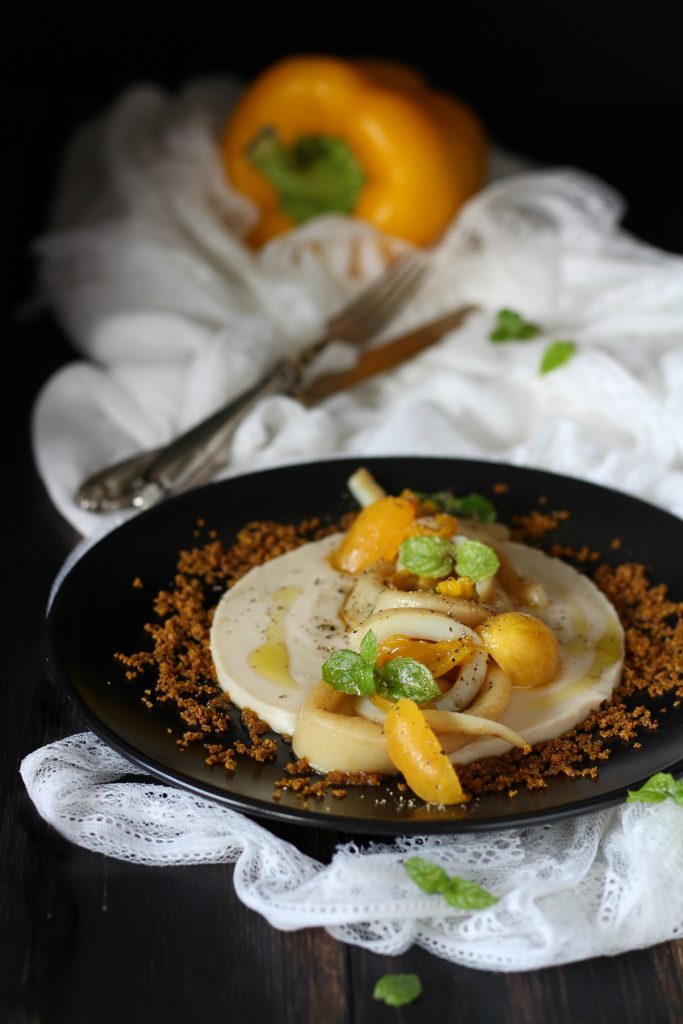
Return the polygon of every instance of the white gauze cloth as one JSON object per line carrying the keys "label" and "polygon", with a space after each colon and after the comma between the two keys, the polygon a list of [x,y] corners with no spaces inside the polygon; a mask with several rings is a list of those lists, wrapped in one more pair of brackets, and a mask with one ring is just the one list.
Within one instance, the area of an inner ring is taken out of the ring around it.
{"label": "white gauze cloth", "polygon": [[[463,327],[403,366],[309,410],[288,396],[264,399],[242,424],[224,461],[233,471],[337,453],[423,453],[495,460],[546,468],[617,487],[683,515],[683,259],[647,247],[619,231],[623,202],[607,185],[577,170],[512,173],[496,154],[492,183],[466,206],[428,257],[434,265],[428,282],[388,331],[391,335],[468,302],[482,307]],[[257,214],[248,201],[230,188],[221,169],[216,138],[239,89],[231,82],[199,82],[173,98],[152,87],[135,87],[75,140],[67,158],[50,231],[36,246],[44,294],[84,358],[61,369],[46,385],[36,403],[33,428],[35,458],[53,501],[84,535],[101,526],[102,517],[78,510],[72,496],[84,476],[125,455],[166,442],[241,391],[281,354],[297,350],[321,333],[325,320],[385,267],[388,254],[406,247],[352,218],[322,217],[252,253],[241,241]],[[535,340],[494,345],[488,339],[498,309],[513,308],[543,328]],[[555,339],[575,340],[578,354],[560,369],[539,376],[541,353]],[[327,356],[327,368],[347,366],[354,353],[340,342]]]}
{"label": "white gauze cloth", "polygon": [[[234,885],[239,898],[277,928],[288,930],[319,926],[338,939],[384,955],[400,955],[414,943],[454,963],[487,970],[521,971],[623,952],[683,936],[683,808],[670,800],[658,805],[637,803],[549,825],[469,835],[400,838],[386,845],[351,843],[338,847],[329,866],[321,864],[234,811],[181,790],[154,783],[120,781],[136,769],[91,734],[81,733],[42,748],[26,757],[20,768],[26,787],[40,814],[69,840],[95,852],[150,866],[235,862]],[[439,894],[426,895],[408,878],[403,861],[418,854],[439,864],[450,874],[474,880],[499,897],[499,903],[480,911],[455,911]]]}
{"label": "white gauze cloth", "polygon": [[[604,183],[573,169],[503,175],[499,156],[493,183],[469,203],[431,254],[432,271],[426,286],[388,331],[393,334],[468,302],[482,307],[460,330],[395,371],[309,410],[287,397],[265,399],[243,422],[225,459],[226,472],[340,453],[425,453],[499,460],[548,468],[622,488],[683,516],[683,260],[642,245],[619,231],[622,200]],[[281,353],[296,350],[319,334],[327,317],[377,274],[403,245],[350,218],[323,217],[252,254],[241,242],[256,213],[225,181],[214,143],[238,90],[231,82],[203,82],[172,98],[151,87],[133,89],[76,140],[67,159],[51,231],[37,246],[44,292],[83,358],[61,370],[44,388],[34,410],[34,446],[38,466],[56,506],[81,532],[92,537],[126,516],[98,517],[78,510],[71,497],[83,476],[122,456],[163,443],[238,393]],[[337,938],[383,953],[401,953],[414,942],[454,962],[494,970],[528,969],[641,947],[679,935],[683,924],[683,807],[632,805],[550,826],[456,837],[397,839],[393,846],[342,847],[325,867],[232,810],[166,786],[121,781],[131,766],[88,733],[36,750],[21,766],[26,787],[42,816],[75,843],[106,854],[149,865],[236,861],[235,886],[240,898],[278,928],[324,926]],[[461,913],[414,888],[401,863],[417,852],[487,887],[502,898],[493,908]],[[535,340],[494,345],[488,340],[497,309],[514,308],[544,329]],[[578,352],[569,363],[544,377],[537,372],[543,350],[552,339],[573,339]],[[340,344],[329,356],[328,367],[348,365],[353,353]]]}

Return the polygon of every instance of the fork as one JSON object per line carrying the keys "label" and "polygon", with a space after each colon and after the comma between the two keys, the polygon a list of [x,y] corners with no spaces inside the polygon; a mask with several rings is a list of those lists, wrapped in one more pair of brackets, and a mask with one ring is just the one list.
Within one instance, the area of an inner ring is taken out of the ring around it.
{"label": "fork", "polygon": [[328,320],[323,335],[303,350],[298,356],[281,359],[256,383],[207,418],[166,445],[124,459],[88,477],[79,487],[74,499],[81,509],[93,512],[111,512],[127,507],[146,508],[168,496],[207,482],[224,460],[225,447],[239,424],[260,399],[272,394],[292,392],[300,382],[303,372],[329,341],[340,340],[359,345],[370,340],[394,319],[422,284],[429,266],[422,255],[412,252],[397,258],[389,269]]}

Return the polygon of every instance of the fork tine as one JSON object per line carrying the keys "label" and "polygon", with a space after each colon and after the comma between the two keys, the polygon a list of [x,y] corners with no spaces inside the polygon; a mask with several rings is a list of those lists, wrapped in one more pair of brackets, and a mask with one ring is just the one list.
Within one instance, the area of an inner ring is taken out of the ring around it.
{"label": "fork tine", "polygon": [[427,271],[427,263],[415,254],[411,253],[396,260],[392,267],[362,291],[360,295],[329,320],[327,335],[350,341],[365,341],[381,330],[400,310],[408,299],[416,292]]}

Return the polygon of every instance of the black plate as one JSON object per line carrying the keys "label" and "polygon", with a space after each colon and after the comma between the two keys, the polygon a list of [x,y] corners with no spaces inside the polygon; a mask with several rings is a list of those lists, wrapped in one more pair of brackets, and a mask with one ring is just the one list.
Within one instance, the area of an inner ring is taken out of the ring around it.
{"label": "black plate", "polygon": [[[359,462],[358,458],[292,466],[241,476],[183,495],[136,517],[101,540],[74,567],[59,590],[48,619],[49,662],[53,675],[95,733],[126,757],[155,776],[251,814],[340,830],[380,834],[457,832],[535,824],[616,804],[633,788],[657,771],[683,772],[683,710],[664,715],[659,730],[642,738],[642,749],[620,748],[600,770],[598,781],[552,778],[547,789],[529,792],[521,787],[516,798],[490,794],[462,808],[437,809],[396,799],[395,782],[379,788],[351,789],[345,799],[311,799],[308,807],[286,791],[278,803],[273,798],[273,784],[291,755],[284,743],[278,764],[259,766],[248,760],[230,777],[220,766],[206,767],[202,747],[180,751],[176,744],[177,720],[142,708],[139,687],[126,684],[113,655],[116,651],[132,652],[148,646],[141,626],[150,618],[152,596],[173,579],[178,551],[191,545],[199,516],[227,542],[250,519],[271,518],[294,523],[313,514],[336,517],[352,505],[344,484]],[[421,491],[452,489],[458,493],[475,491],[490,495],[495,483],[507,483],[508,491],[494,497],[502,522],[532,509],[544,498],[549,509],[571,509],[571,516],[554,539],[576,547],[587,544],[613,563],[633,560],[647,564],[653,581],[668,583],[672,599],[683,600],[683,522],[652,506],[608,489],[550,473],[490,463],[444,459],[400,457],[363,460],[390,494],[408,486]],[[144,581],[144,589],[131,588],[136,575]],[[610,547],[616,535],[622,539],[618,553]]]}

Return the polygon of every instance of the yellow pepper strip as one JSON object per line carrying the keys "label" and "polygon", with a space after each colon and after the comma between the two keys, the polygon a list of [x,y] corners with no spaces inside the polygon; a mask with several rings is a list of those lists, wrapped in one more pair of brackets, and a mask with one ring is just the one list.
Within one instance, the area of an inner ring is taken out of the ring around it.
{"label": "yellow pepper strip", "polygon": [[436,536],[445,539],[449,539],[457,533],[459,529],[459,524],[457,519],[448,513],[437,513],[432,515],[425,521],[417,519],[410,532],[410,536]]}
{"label": "yellow pepper strip", "polygon": [[401,635],[394,635],[381,642],[378,647],[376,664],[379,669],[388,661],[398,657],[405,657],[418,661],[427,667],[436,679],[468,658],[475,648],[474,642],[467,638],[435,642],[414,639]]}
{"label": "yellow pepper strip", "polygon": [[381,499],[362,509],[345,535],[340,546],[331,558],[333,566],[340,571],[355,575],[381,560],[392,560],[396,558],[400,545],[406,537],[415,517],[416,511],[416,504],[409,499],[389,496]]}
{"label": "yellow pepper strip", "polygon": [[445,804],[462,803],[468,799],[462,788],[455,769],[443,751],[435,734],[427,723],[424,716],[415,702],[403,697],[387,713],[384,725],[388,754],[393,764],[403,775],[410,789],[428,803]]}
{"label": "yellow pepper strip", "polygon": [[452,577],[439,581],[436,585],[436,591],[441,594],[451,597],[472,600],[477,599],[476,583],[469,576],[461,576],[456,578]]}
{"label": "yellow pepper strip", "polygon": [[386,62],[350,62],[330,57],[301,56],[285,59],[264,72],[244,93],[226,127],[221,145],[224,170],[232,184],[255,202],[261,216],[248,241],[256,247],[316,215],[328,212],[354,214],[386,232],[421,246],[437,241],[462,204],[482,186],[485,177],[486,143],[482,125],[468,107],[453,97],[429,89],[420,76],[408,68]]}

